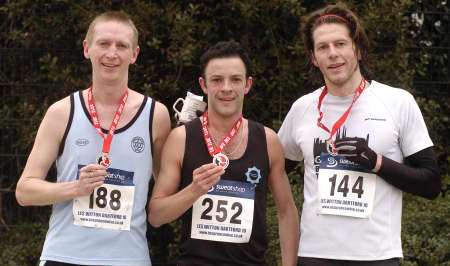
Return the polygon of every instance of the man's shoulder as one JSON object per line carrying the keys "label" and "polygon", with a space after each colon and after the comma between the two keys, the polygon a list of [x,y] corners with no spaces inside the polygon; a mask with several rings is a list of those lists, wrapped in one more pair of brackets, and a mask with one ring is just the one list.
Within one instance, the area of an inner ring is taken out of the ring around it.
{"label": "man's shoulder", "polygon": [[414,96],[408,91],[404,89],[395,87],[375,81],[372,81],[369,88],[372,96],[373,95],[388,108],[396,109],[401,108],[405,105],[410,105],[415,103]]}
{"label": "man's shoulder", "polygon": [[413,95],[411,93],[404,89],[392,86],[382,83],[373,80],[370,87],[373,92],[374,93],[378,95],[383,96],[387,98],[391,98],[395,96],[411,97]]}
{"label": "man's shoulder", "polygon": [[[320,94],[324,87],[320,87],[322,88],[317,89],[312,92],[306,94],[295,100],[290,107],[288,112],[287,117],[301,118],[306,113],[310,111],[312,110],[310,109],[316,108]],[[286,121],[286,116],[285,119]]]}
{"label": "man's shoulder", "polygon": [[304,95],[303,95],[294,101],[291,108],[305,108],[318,101],[321,91],[322,93],[323,87],[321,87],[317,89]]}
{"label": "man's shoulder", "polygon": [[168,108],[162,103],[154,99],[153,97],[145,95],[136,91],[132,90],[130,90],[133,94],[133,98],[135,102],[136,105],[139,106],[143,103],[145,99],[152,101],[150,104],[154,104],[154,115],[155,119],[160,120],[168,120],[170,121]]}
{"label": "man's shoulder", "polygon": [[72,104],[71,95],[69,95],[55,102],[51,105],[49,107],[47,111],[48,114],[60,115],[64,115],[65,113],[70,112],[70,109]]}

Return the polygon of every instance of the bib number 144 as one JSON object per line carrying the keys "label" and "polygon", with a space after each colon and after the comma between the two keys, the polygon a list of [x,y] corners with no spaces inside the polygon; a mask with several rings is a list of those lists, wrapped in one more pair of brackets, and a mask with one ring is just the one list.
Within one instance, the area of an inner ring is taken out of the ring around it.
{"label": "bib number 144", "polygon": [[[349,187],[349,175],[344,175],[337,188],[336,190],[337,176],[337,174],[335,174],[327,180],[331,183],[330,196],[334,196],[335,195],[335,191],[338,192],[342,193],[342,197],[347,197],[347,195],[350,191]],[[352,188],[351,193],[357,194],[358,198],[361,198],[364,192],[363,185],[364,178],[362,176],[358,176],[358,177],[354,183],[350,185]]]}

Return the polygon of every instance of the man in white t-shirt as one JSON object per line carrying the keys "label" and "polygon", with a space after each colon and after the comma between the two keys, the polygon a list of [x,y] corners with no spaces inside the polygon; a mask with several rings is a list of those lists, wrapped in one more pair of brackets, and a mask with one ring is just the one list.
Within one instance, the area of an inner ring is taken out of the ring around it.
{"label": "man in white t-shirt", "polygon": [[302,209],[298,265],[399,265],[402,252],[400,236],[401,228],[402,191],[428,198],[435,198],[440,192],[441,182],[432,143],[419,108],[412,95],[404,90],[391,87],[372,80],[367,80],[367,65],[368,39],[355,14],[343,5],[330,5],[313,13],[307,17],[302,31],[305,47],[309,54],[311,66],[324,78],[325,86],[296,100],[287,115],[278,133],[282,143],[287,161],[304,161],[304,201]]}

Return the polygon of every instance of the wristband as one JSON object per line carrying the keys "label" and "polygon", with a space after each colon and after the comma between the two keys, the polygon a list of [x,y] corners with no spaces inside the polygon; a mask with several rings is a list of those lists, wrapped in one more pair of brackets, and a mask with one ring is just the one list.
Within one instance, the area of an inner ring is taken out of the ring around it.
{"label": "wristband", "polygon": [[377,157],[375,166],[371,171],[375,173],[376,173],[380,170],[382,162],[382,156],[379,154],[377,154]]}

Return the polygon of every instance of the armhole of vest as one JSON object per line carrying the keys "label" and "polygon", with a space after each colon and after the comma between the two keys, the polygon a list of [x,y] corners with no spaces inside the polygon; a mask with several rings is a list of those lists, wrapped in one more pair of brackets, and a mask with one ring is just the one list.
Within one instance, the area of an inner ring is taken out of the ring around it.
{"label": "armhole of vest", "polygon": [[[185,138],[183,158],[181,165],[181,169],[184,169],[185,167],[185,162],[186,158],[188,158],[187,154],[189,145],[192,140],[191,133],[191,131],[196,131],[196,125],[195,119],[181,125],[185,127]],[[182,182],[180,182],[179,189],[180,191],[182,188]],[[199,129],[202,130],[202,128]]]}
{"label": "armhole of vest", "polygon": [[152,128],[153,130],[154,113],[156,103],[154,99],[151,99],[150,115],[149,128],[149,133],[151,145],[150,144],[151,151],[151,155],[153,159],[153,135]]}
{"label": "armhole of vest", "polygon": [[70,112],[69,117],[65,131],[59,147],[58,157],[59,156],[61,156],[64,150],[65,144],[66,139],[71,126],[74,114],[74,93],[70,95]]}
{"label": "armhole of vest", "polygon": [[259,131],[261,135],[261,137],[263,137],[265,142],[263,146],[263,151],[264,151],[267,163],[268,163],[267,168],[270,169],[270,159],[268,147],[268,143],[267,136],[264,125],[258,122],[254,121],[249,121],[249,123],[252,123],[254,128],[255,128],[255,131]]}

